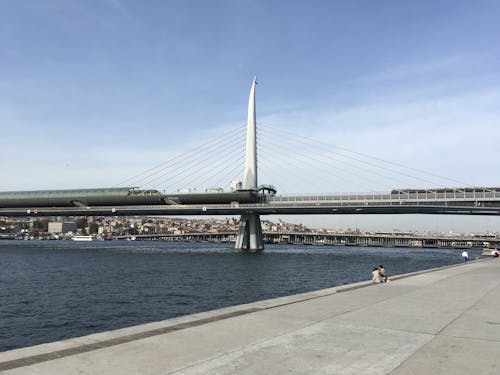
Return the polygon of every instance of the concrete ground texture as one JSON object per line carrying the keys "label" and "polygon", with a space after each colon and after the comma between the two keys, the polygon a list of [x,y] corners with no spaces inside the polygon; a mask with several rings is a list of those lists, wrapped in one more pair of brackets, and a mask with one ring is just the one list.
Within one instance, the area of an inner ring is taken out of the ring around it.
{"label": "concrete ground texture", "polygon": [[493,259],[394,277],[388,283],[375,285],[365,282],[211,311],[78,338],[0,353],[0,373],[5,374],[121,374],[399,374],[500,374],[500,260]]}

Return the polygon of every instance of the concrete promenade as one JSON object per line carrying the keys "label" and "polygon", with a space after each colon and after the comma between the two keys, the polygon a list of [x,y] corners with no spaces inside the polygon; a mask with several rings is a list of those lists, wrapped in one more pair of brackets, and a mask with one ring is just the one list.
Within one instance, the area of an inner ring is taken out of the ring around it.
{"label": "concrete promenade", "polygon": [[396,277],[388,284],[374,285],[366,282],[228,308],[47,344],[0,353],[0,373],[5,374],[35,374],[39,375],[72,374],[366,374],[500,374],[500,260],[494,259]]}

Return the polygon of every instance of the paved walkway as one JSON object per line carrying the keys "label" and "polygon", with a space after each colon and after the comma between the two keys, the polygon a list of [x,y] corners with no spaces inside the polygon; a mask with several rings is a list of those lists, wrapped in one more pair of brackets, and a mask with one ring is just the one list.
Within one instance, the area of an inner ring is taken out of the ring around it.
{"label": "paved walkway", "polygon": [[0,370],[4,374],[121,374],[399,374],[500,374],[500,260],[495,259],[394,278],[392,282],[380,286],[361,283],[223,309],[79,338],[0,353]]}

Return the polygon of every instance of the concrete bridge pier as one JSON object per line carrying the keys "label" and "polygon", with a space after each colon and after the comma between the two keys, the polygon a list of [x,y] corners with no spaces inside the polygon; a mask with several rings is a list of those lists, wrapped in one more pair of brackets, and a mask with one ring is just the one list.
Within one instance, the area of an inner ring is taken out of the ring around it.
{"label": "concrete bridge pier", "polygon": [[261,225],[260,218],[259,214],[255,213],[246,213],[241,216],[239,227],[236,236],[235,245],[235,249],[238,250],[248,252],[260,252],[264,249],[264,245]]}

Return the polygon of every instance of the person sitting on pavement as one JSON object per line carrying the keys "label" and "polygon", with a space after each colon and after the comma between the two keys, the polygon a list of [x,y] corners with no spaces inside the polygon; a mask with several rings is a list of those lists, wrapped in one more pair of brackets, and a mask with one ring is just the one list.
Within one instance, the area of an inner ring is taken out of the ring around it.
{"label": "person sitting on pavement", "polygon": [[381,280],[381,282],[385,282],[384,283],[388,281],[388,276],[385,270],[383,265],[379,265],[378,270],[379,268],[379,273]]}
{"label": "person sitting on pavement", "polygon": [[373,283],[382,283],[382,281],[379,269],[377,268],[379,267],[373,267],[372,272],[373,277],[372,280]]}

